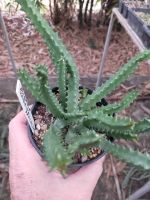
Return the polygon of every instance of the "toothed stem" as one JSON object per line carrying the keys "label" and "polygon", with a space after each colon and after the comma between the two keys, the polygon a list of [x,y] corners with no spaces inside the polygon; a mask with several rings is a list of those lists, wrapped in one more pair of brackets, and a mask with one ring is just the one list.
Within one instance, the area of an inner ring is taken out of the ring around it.
{"label": "toothed stem", "polygon": [[67,112],[71,113],[73,112],[77,112],[78,108],[79,92],[79,79],[76,71],[75,70],[68,67],[68,75],[67,84],[68,82],[67,87],[68,87],[67,94]]}
{"label": "toothed stem", "polygon": [[134,151],[133,149],[129,149],[124,147],[122,147],[116,144],[114,144],[103,138],[101,138],[100,143],[100,145],[106,152],[111,153],[115,156],[121,160],[122,160],[128,163],[133,164],[138,167],[142,167],[146,170],[150,170],[150,155],[147,153],[141,153],[138,151]]}
{"label": "toothed stem", "polygon": [[138,122],[137,121],[134,127],[134,131],[137,133],[141,133],[143,132],[146,133],[144,132],[150,133],[150,119],[144,119],[142,120]]}
{"label": "toothed stem", "polygon": [[122,100],[121,102],[113,104],[110,104],[101,108],[100,107],[100,111],[101,111],[108,114],[112,115],[113,114],[121,111],[129,107],[131,103],[132,104],[135,101],[139,94],[140,93],[136,90],[132,90],[134,91],[129,92]]}
{"label": "toothed stem", "polygon": [[[67,69],[71,75],[71,81],[69,78],[68,85],[68,92],[67,90],[68,96],[68,100],[66,101],[71,102],[72,100],[72,105],[71,107],[69,102],[67,107],[68,112],[75,112],[77,108],[78,104],[78,98],[79,94],[78,90],[79,86],[79,77],[76,65],[72,57],[68,51],[67,50],[63,43],[58,36],[58,34],[54,32],[47,22],[41,15],[38,10],[34,5],[34,3],[30,0],[23,0],[25,1],[20,0],[16,0],[22,7],[22,8],[26,13],[42,36],[45,41],[47,45],[52,58],[52,60],[56,68],[58,75],[63,71],[63,76],[66,71],[66,67],[68,68]],[[59,78],[58,83],[59,87],[63,87],[63,91],[61,91],[62,101],[63,107],[65,104],[65,99],[64,95],[65,91],[65,83],[66,79],[64,80],[63,80]],[[60,68],[64,67],[63,68],[63,69]]]}
{"label": "toothed stem", "polygon": [[66,65],[65,61],[63,61],[62,66],[60,68],[59,67],[57,71],[58,77],[58,83],[60,98],[61,103],[63,107],[64,111],[66,111],[67,103],[66,104],[67,99],[66,94],[67,96],[67,89],[66,78],[67,74],[66,69]]}
{"label": "toothed stem", "polygon": [[149,59],[150,59],[150,51],[147,50],[137,55],[128,62],[127,64],[120,68],[120,70],[112,77],[107,81],[100,87],[96,89],[97,90],[93,92],[92,95],[88,95],[83,102],[81,106],[82,109],[84,110],[88,110],[91,108],[95,107],[97,102],[101,99],[105,97],[109,94],[115,89],[131,75],[138,66],[138,63],[144,60]]}
{"label": "toothed stem", "polygon": [[51,125],[51,126],[45,135],[44,140],[44,154],[45,158],[49,164],[52,169],[56,169],[60,171],[63,174],[65,174],[67,169],[67,167],[71,162],[72,160],[66,149],[64,147],[61,140],[60,135],[61,129],[54,127],[56,126]]}
{"label": "toothed stem", "polygon": [[28,72],[24,70],[20,71],[19,76],[21,80],[27,87],[36,98],[37,99],[46,106],[49,111],[50,112],[56,117],[64,117],[64,113],[54,93],[50,90],[48,80],[48,71],[45,67],[41,66],[38,66],[36,70],[37,70],[37,77],[35,78],[31,77]]}

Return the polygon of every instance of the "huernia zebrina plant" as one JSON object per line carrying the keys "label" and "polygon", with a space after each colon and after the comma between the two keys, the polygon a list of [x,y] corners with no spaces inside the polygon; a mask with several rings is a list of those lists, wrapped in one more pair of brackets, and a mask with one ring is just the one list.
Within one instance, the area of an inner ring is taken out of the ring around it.
{"label": "huernia zebrina plant", "polygon": [[[49,85],[48,76],[48,69],[44,66],[40,65],[36,67],[36,76],[32,76],[25,70],[20,70],[19,75],[21,81],[29,90],[36,99],[38,101],[45,105],[47,109],[53,116],[55,120],[50,126],[44,137],[44,141],[43,148],[44,156],[52,169],[60,170],[62,173],[66,171],[68,165],[74,163],[73,158],[76,152],[86,154],[91,147],[99,147],[105,151],[110,153],[122,160],[148,170],[150,169],[150,155],[147,153],[143,153],[129,149],[111,142],[107,138],[110,136],[115,139],[136,140],[141,132],[145,132],[150,133],[150,120],[146,119],[136,122],[129,117],[123,118],[118,118],[116,113],[130,106],[139,94],[137,90],[134,90],[128,93],[119,103],[111,104],[99,107],[95,104],[107,96],[113,91],[134,72],[140,62],[144,60],[150,59],[150,51],[145,51],[135,56],[114,75],[100,87],[95,90],[91,95],[81,95],[81,91],[79,89],[79,77],[77,68],[75,62],[58,36],[58,34],[52,30],[47,21],[43,19],[38,10],[34,5],[32,0],[16,0],[20,5],[30,19],[45,41],[47,45],[54,65],[55,65],[58,79],[57,80],[59,91],[59,100]],[[112,116],[114,112],[116,116]]]}

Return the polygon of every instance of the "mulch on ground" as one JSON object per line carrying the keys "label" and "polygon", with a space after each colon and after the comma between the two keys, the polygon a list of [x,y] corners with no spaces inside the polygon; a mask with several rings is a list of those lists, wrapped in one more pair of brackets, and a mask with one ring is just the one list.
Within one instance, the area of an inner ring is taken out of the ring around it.
{"label": "mulch on ground", "polygon": [[[97,75],[99,68],[100,60],[102,56],[103,49],[107,31],[107,27],[94,27],[90,30],[84,28],[80,30],[77,25],[74,21],[74,23],[66,25],[62,24],[53,28],[57,31],[72,54],[76,61],[81,76],[84,75]],[[17,68],[23,67],[27,69],[32,73],[36,64],[44,64],[48,66],[50,75],[54,75],[55,71],[50,59],[48,55],[48,51],[41,37],[35,30],[28,19],[23,15],[17,15],[12,17],[6,16],[4,18],[7,28]],[[105,67],[104,72],[107,75],[114,73],[119,67],[126,63],[129,58],[130,58],[138,52],[138,50],[123,29],[120,31],[113,30],[111,41],[110,44],[109,53],[107,58]],[[0,28],[0,75],[2,76],[9,75],[13,75],[11,64],[9,61],[7,51],[4,45],[2,30]],[[150,74],[150,69],[146,63],[142,63],[141,67],[136,71],[136,74],[145,75]]]}

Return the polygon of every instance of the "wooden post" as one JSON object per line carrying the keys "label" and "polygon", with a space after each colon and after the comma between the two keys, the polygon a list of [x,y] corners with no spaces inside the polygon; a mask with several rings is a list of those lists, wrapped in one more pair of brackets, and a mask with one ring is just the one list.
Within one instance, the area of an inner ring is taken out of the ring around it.
{"label": "wooden post", "polygon": [[4,20],[2,14],[1,9],[0,12],[0,22],[2,29],[4,37],[5,42],[9,57],[10,57],[10,60],[12,64],[13,70],[15,74],[16,78],[17,76],[17,71],[15,63],[13,56],[13,53],[12,52],[10,43],[7,31]]}
{"label": "wooden post", "polygon": [[96,86],[96,88],[100,85],[102,80],[101,81],[102,77],[103,70],[105,63],[106,57],[108,53],[108,49],[110,41],[112,30],[114,23],[114,14],[112,11],[111,18],[109,24],[108,30],[106,38],[105,46],[104,47],[104,51],[102,57],[101,63],[100,64],[98,76]]}

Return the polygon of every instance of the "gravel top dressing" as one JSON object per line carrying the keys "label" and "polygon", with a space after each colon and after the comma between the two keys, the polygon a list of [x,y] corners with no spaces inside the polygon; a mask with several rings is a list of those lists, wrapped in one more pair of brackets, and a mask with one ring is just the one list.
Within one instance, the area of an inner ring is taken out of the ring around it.
{"label": "gravel top dressing", "polygon": [[[43,104],[39,105],[34,115],[33,115],[35,123],[36,128],[34,134],[33,132],[33,137],[39,149],[42,151],[43,147],[43,140],[44,136],[48,129],[51,123],[52,123],[56,120],[55,119],[50,113],[46,111],[46,108]],[[74,163],[82,163],[86,161],[90,160],[96,157],[102,152],[100,148],[94,147],[96,148],[90,148],[89,151],[88,156],[84,155],[77,151],[74,157]]]}

